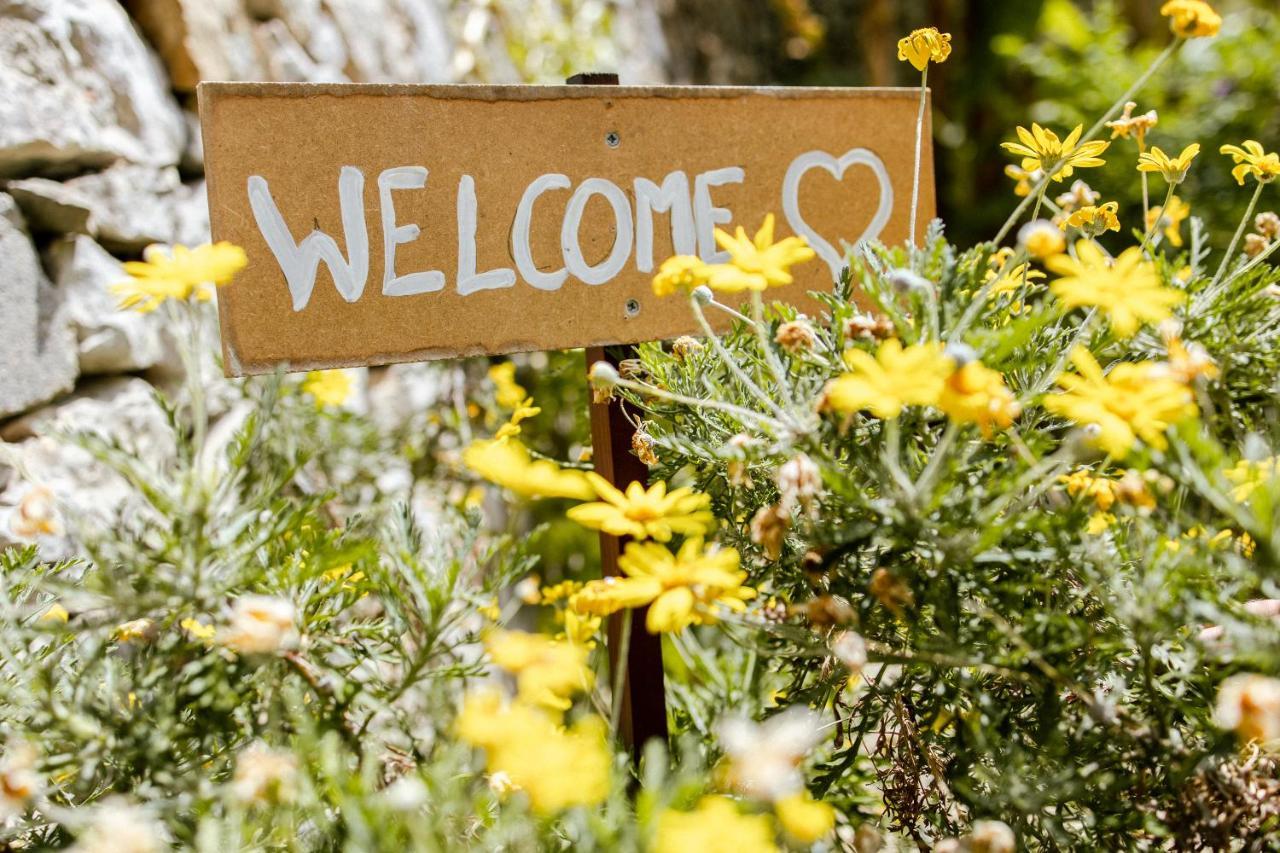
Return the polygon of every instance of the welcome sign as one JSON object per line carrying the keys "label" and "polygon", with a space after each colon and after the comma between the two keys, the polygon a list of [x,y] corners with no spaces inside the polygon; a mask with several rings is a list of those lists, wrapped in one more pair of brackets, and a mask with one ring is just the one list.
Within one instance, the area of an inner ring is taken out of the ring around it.
{"label": "welcome sign", "polygon": [[[245,247],[250,265],[219,297],[225,359],[229,374],[350,366],[470,355],[638,342],[698,332],[690,310],[679,297],[655,298],[649,285],[656,267],[671,254],[696,254],[711,263],[727,259],[715,244],[714,229],[743,226],[753,233],[768,212],[778,215],[778,238],[794,232],[807,238],[820,260],[797,268],[797,284],[768,295],[802,303],[808,290],[829,288],[843,264],[844,246],[865,239],[900,241],[907,238],[918,90],[730,87],[418,86],[208,83],[199,92],[213,237]],[[934,217],[931,151],[924,147],[919,223]]]}

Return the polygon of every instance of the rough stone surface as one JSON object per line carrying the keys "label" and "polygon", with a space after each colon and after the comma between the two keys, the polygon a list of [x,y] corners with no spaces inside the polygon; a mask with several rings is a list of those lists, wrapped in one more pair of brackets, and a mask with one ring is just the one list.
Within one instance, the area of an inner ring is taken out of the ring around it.
{"label": "rough stone surface", "polygon": [[62,182],[39,178],[12,181],[7,188],[22,208],[33,231],[49,234],[84,234],[95,238],[110,250],[127,255],[136,254],[151,243],[180,243],[189,245],[207,242],[209,232],[207,205],[203,182],[184,186],[176,168],[156,169],[144,166],[121,164],[104,171]]}
{"label": "rough stone surface", "polygon": [[100,167],[118,159],[159,166],[177,163],[185,138],[181,114],[162,69],[116,0],[0,0],[0,177],[69,172]]}
{"label": "rough stone surface", "polygon": [[[155,399],[151,386],[139,378],[118,377],[87,383],[77,397],[42,408],[6,425],[0,436],[9,445],[0,445],[0,459],[23,474],[12,478],[0,495],[0,519],[19,503],[27,490],[37,486],[51,490],[64,530],[58,535],[40,538],[41,552],[45,560],[70,557],[77,550],[71,532],[90,535],[105,528],[127,525],[148,509],[137,492],[116,472],[97,460],[92,454],[67,438],[78,433],[92,433],[123,448],[133,459],[157,472],[172,460],[176,452],[163,410]],[[7,524],[0,524],[0,547],[16,540]]]}
{"label": "rough stone surface", "polygon": [[67,308],[67,317],[76,332],[78,343],[79,369],[81,374],[105,374],[138,371],[156,366],[166,356],[164,317],[159,313],[142,314],[117,309],[118,300],[108,288],[125,277],[121,263],[88,236],[67,236],[48,249],[48,263]]}
{"label": "rough stone surface", "polygon": [[77,373],[76,344],[74,335],[67,322],[65,307],[46,278],[18,207],[10,195],[0,193],[0,352],[0,417],[12,415],[49,400],[73,386]]}
{"label": "rough stone surface", "polygon": [[240,0],[125,0],[125,5],[152,44],[156,46],[167,68],[174,88],[182,92],[194,92],[200,80],[263,80],[265,67],[253,37],[253,23]]}

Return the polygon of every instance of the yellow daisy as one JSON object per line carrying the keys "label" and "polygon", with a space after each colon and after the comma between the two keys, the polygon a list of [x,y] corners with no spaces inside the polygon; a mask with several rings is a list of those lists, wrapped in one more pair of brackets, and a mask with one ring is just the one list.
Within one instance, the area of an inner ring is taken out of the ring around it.
{"label": "yellow daisy", "polygon": [[592,471],[584,476],[602,500],[578,505],[568,510],[567,516],[583,526],[617,536],[629,536],[638,540],[651,538],[666,543],[675,535],[700,536],[711,530],[715,520],[709,508],[710,497],[687,488],[679,488],[668,492],[666,482],[660,481],[647,489],[639,482],[631,482],[624,493]]}
{"label": "yellow daisy", "polygon": [[1158,322],[1168,318],[1172,307],[1184,301],[1186,295],[1178,290],[1162,286],[1154,264],[1144,259],[1141,248],[1132,246],[1111,262],[1100,247],[1092,241],[1082,240],[1076,244],[1076,258],[1063,254],[1047,260],[1046,267],[1062,276],[1051,284],[1050,290],[1068,310],[1082,306],[1096,306],[1106,313],[1116,334],[1125,338],[1131,337],[1143,322]]}
{"label": "yellow daisy", "polygon": [[245,252],[239,247],[227,242],[210,244],[191,249],[177,244],[168,250],[158,245],[149,246],[144,253],[144,261],[125,262],[124,269],[130,278],[111,286],[111,292],[121,297],[119,307],[145,313],[153,311],[168,299],[208,301],[212,295],[211,287],[228,283],[247,263]]}
{"label": "yellow daisy", "polygon": [[1021,166],[1024,171],[1040,170],[1060,182],[1073,174],[1074,169],[1103,166],[1106,162],[1098,157],[1111,145],[1106,141],[1079,142],[1083,129],[1079,124],[1065,139],[1061,139],[1052,131],[1033,123],[1030,131],[1020,126],[1015,129],[1020,141],[1001,143],[1001,147],[1012,153],[1022,157]]}

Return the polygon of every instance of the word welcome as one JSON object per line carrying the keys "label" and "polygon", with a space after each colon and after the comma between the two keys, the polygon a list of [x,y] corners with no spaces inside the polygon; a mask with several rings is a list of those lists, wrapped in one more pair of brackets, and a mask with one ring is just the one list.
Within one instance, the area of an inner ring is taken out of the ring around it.
{"label": "word welcome", "polygon": [[[715,247],[714,230],[733,221],[732,212],[714,202],[713,189],[746,181],[746,169],[733,165],[699,173],[691,180],[683,170],[670,171],[660,182],[636,176],[629,194],[613,180],[591,176],[575,186],[565,174],[543,173],[526,186],[510,221],[510,246],[514,268],[477,269],[477,194],[473,176],[462,174],[456,189],[456,266],[454,282],[458,295],[514,287],[518,279],[540,291],[556,291],[571,277],[587,285],[602,285],[619,276],[632,258],[637,272],[652,273],[655,216],[668,215],[672,245],[677,254],[696,254],[709,264],[727,261],[728,255]],[[295,313],[304,309],[311,299],[320,263],[326,264],[338,293],[348,302],[358,301],[365,293],[370,267],[370,242],[365,204],[366,176],[358,167],[341,166],[337,184],[345,253],[333,237],[317,228],[300,241],[294,238],[264,176],[248,176],[248,198],[256,225],[284,274]],[[839,182],[850,167],[865,166],[876,182],[879,201],[875,214],[854,243],[877,238],[892,214],[894,198],[889,174],[882,159],[866,148],[854,148],[837,157],[819,149],[802,153],[791,161],[780,188],[780,207],[789,229],[806,239],[837,278],[844,264],[843,254],[804,220],[800,200],[802,178],[813,168],[826,170]],[[376,179],[382,235],[383,273],[381,293],[392,298],[439,292],[447,286],[444,270],[398,271],[397,248],[426,237],[417,223],[399,221],[395,195],[427,188],[430,170],[417,164],[384,169]],[[570,192],[560,228],[560,267],[549,272],[534,262],[531,244],[536,204],[546,193]],[[598,195],[610,207],[614,239],[609,254],[594,264],[585,257],[578,235],[589,203]]]}

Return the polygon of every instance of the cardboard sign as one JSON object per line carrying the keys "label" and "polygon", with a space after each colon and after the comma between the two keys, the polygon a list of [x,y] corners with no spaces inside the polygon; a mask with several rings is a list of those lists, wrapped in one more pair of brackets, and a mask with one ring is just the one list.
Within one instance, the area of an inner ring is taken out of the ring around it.
{"label": "cardboard sign", "polygon": [[[712,230],[742,225],[753,234],[767,213],[777,214],[777,238],[801,233],[820,257],[799,269],[796,285],[769,291],[768,298],[807,303],[806,290],[829,288],[848,244],[870,237],[897,243],[907,237],[918,90],[690,87],[497,86],[410,86],[209,83],[199,87],[212,233],[245,248],[250,266],[218,296],[227,370],[232,375],[270,371],[281,365],[298,370],[664,339],[698,330],[685,299],[654,297],[649,283],[658,265],[672,253],[699,254],[707,261],[723,261]],[[924,146],[918,233],[934,214],[931,151]]]}

